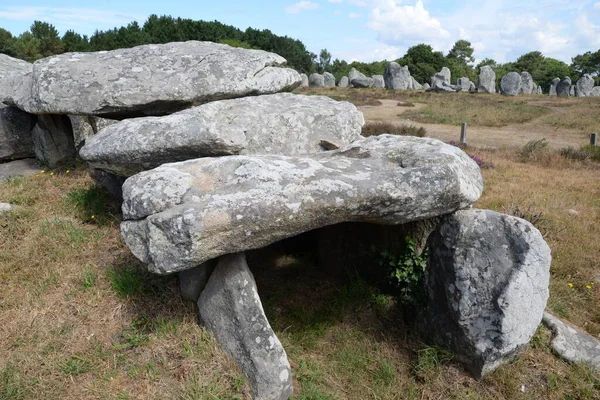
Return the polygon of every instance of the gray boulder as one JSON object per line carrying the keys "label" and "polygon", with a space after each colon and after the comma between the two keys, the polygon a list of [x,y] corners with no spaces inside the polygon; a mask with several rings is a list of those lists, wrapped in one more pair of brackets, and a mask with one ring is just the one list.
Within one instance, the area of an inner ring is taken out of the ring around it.
{"label": "gray boulder", "polygon": [[471,93],[475,93],[477,92],[477,88],[475,84],[471,81],[469,85],[469,92]]}
{"label": "gray boulder", "polygon": [[256,284],[243,253],[222,256],[218,262],[198,300],[199,315],[203,324],[212,331],[223,348],[238,364],[246,376],[252,392],[252,398],[258,400],[287,400],[293,393],[291,369],[284,349],[271,327],[265,315],[257,290]]}
{"label": "gray boulder", "polygon": [[340,80],[338,84],[338,87],[342,87],[343,88],[348,87],[349,83],[349,81],[347,76],[343,76]]}
{"label": "gray boulder", "polygon": [[72,130],[69,118],[65,115],[49,115],[38,115],[36,124],[32,131],[32,135],[35,155],[39,162],[52,168],[75,159],[76,151],[74,144]]}
{"label": "gray boulder", "polygon": [[576,97],[577,93],[577,89],[575,85],[571,85],[569,91],[569,96],[572,97]]}
{"label": "gray boulder", "polygon": [[422,87],[423,89],[427,91],[429,88],[430,90],[430,87],[429,82],[428,84],[427,82],[423,84]]}
{"label": "gray boulder", "polygon": [[29,96],[31,88],[25,84],[30,81],[31,74],[33,69],[33,64],[19,59],[14,58],[4,54],[0,54],[0,102],[9,105],[16,105],[17,101],[22,102]]}
{"label": "gray boulder", "polygon": [[408,66],[401,67],[397,62],[391,62],[386,68],[384,75],[385,88],[389,89],[402,90],[410,89],[412,85],[412,78],[409,71]]}
{"label": "gray boulder", "polygon": [[36,160],[32,158],[29,158],[12,161],[4,162],[0,163],[0,183],[6,179],[24,176],[29,176],[38,174],[40,172],[40,168]]}
{"label": "gray boulder", "polygon": [[450,70],[446,67],[443,67],[440,72],[436,73],[431,79],[431,88],[446,86],[450,85],[451,78],[451,74]]}
{"label": "gray boulder", "polygon": [[122,190],[122,186],[125,180],[125,178],[108,172],[96,169],[92,169],[89,171],[89,175],[96,184],[102,187],[115,199],[119,202],[122,202],[123,198]]}
{"label": "gray boulder", "polygon": [[356,88],[369,88],[373,86],[374,82],[373,78],[367,77],[363,77],[365,78],[356,78],[351,80],[351,85]]}
{"label": "gray boulder", "polygon": [[309,85],[309,79],[307,75],[303,73],[300,74],[301,79],[301,83],[300,87],[308,87]]}
{"label": "gray boulder", "polygon": [[349,82],[350,82],[355,79],[360,78],[366,78],[366,76],[358,71],[353,66],[349,72],[348,76]]}
{"label": "gray boulder", "polygon": [[372,75],[373,83],[372,87],[377,88],[385,88],[385,84],[383,75]]}
{"label": "gray boulder", "polygon": [[543,321],[553,332],[553,337],[551,343],[552,347],[556,353],[566,360],[573,363],[581,363],[590,365],[597,369],[600,369],[600,341],[585,332],[579,328],[572,326],[546,311],[543,316]]}
{"label": "gray boulder", "polygon": [[549,90],[549,94],[550,96],[554,96],[557,95],[557,91],[556,90],[558,85],[561,81],[560,78],[554,78],[551,83],[550,89]]}
{"label": "gray boulder", "polygon": [[323,74],[324,80],[324,86],[327,87],[335,87],[335,76],[332,74],[328,72],[324,72]]}
{"label": "gray boulder", "polygon": [[521,78],[521,88],[519,93],[529,95],[534,93],[535,86],[536,86],[530,73],[526,71],[522,71],[520,76]]}
{"label": "gray boulder", "polygon": [[0,104],[0,162],[5,161],[30,157],[34,157],[32,130],[36,123],[36,117],[17,108],[13,107],[5,107]]}
{"label": "gray boulder", "polygon": [[500,82],[500,91],[502,95],[509,96],[515,96],[520,93],[521,87],[521,77],[518,73],[514,72],[510,72],[503,77]]}
{"label": "gray boulder", "polygon": [[594,86],[590,92],[590,96],[595,97],[596,97],[600,96],[600,86]]}
{"label": "gray boulder", "polygon": [[194,268],[182,271],[178,274],[180,285],[181,296],[186,300],[197,302],[202,292],[206,286],[210,277],[216,266],[216,260],[210,260]]}
{"label": "gray boulder", "polygon": [[323,75],[316,73],[314,73],[309,76],[309,86],[314,87],[323,87],[325,86],[325,82],[324,77]]}
{"label": "gray boulder", "polygon": [[422,85],[417,82],[415,78],[411,76],[411,89],[420,90],[422,90],[424,87]]}
{"label": "gray boulder", "polygon": [[238,99],[216,101],[163,117],[148,117],[125,120],[107,127],[96,135],[89,138],[79,152],[81,158],[92,167],[123,176],[127,176],[156,167],[164,163],[187,160],[193,158],[240,154],[284,154],[289,155],[320,152],[324,150],[320,144],[323,140],[334,143],[339,147],[344,146],[359,138],[364,121],[362,114],[350,103],[336,101],[324,96],[309,96],[282,93],[271,95],[257,96]]}
{"label": "gray boulder", "polygon": [[481,378],[516,356],[529,342],[541,321],[548,297],[549,273],[551,258],[550,249],[537,229],[525,220],[487,210],[472,210],[459,211],[444,218],[440,227],[430,236],[429,245],[431,253],[426,275],[428,302],[421,326],[425,335],[438,344],[450,348],[456,356],[477,379]]}
{"label": "gray boulder", "polygon": [[76,149],[80,149],[84,144],[86,139],[96,134],[101,130],[106,127],[119,122],[118,120],[114,120],[91,116],[86,116],[68,115],[72,127],[74,144]]}
{"label": "gray boulder", "polygon": [[292,90],[301,84],[301,77],[295,70],[283,67],[286,60],[278,55],[259,50],[249,50],[211,42],[190,41],[162,44],[152,44],[110,51],[82,53],[67,53],[38,60],[33,67],[31,94],[31,102],[19,107],[33,113],[91,115],[120,118],[145,115],[163,115],[195,105],[225,98],[241,97],[253,94],[268,94]]}
{"label": "gray boulder", "polygon": [[496,81],[496,75],[493,69],[489,66],[483,66],[480,70],[477,85],[477,92],[482,93],[496,93],[496,87],[495,89]]}
{"label": "gray boulder", "polygon": [[127,179],[123,187],[123,221],[120,232],[134,255],[147,264],[150,271],[160,274],[167,274],[191,268],[222,255],[259,248],[313,229],[343,222],[365,222],[394,225],[441,215],[469,206],[480,196],[482,188],[481,172],[474,161],[459,149],[434,139],[388,135],[382,135],[357,141],[342,149],[315,154],[293,157],[278,155],[235,156],[199,159],[163,165],[153,170],[140,173]]}
{"label": "gray boulder", "polygon": [[468,92],[471,86],[471,82],[468,78],[464,77],[457,79],[457,87],[458,91],[464,92]]}
{"label": "gray boulder", "polygon": [[539,95],[543,94],[543,90],[541,86],[537,86],[537,94]]}
{"label": "gray boulder", "polygon": [[0,217],[4,214],[5,214],[16,209],[16,206],[12,205],[12,204],[0,202]]}
{"label": "gray boulder", "polygon": [[556,95],[559,97],[570,97],[570,93],[572,84],[570,77],[566,76],[556,85]]}

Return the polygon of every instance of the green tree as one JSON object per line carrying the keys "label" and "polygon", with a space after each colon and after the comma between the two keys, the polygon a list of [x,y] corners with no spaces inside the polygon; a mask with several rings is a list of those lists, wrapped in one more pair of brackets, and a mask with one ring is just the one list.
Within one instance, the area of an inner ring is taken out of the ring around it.
{"label": "green tree", "polygon": [[533,51],[520,56],[514,64],[516,71],[519,72],[527,71],[531,74],[535,82],[541,82],[545,79],[544,72],[547,64],[546,59],[541,52],[537,51]]}
{"label": "green tree", "polygon": [[456,60],[460,65],[468,65],[474,62],[476,60],[473,56],[474,50],[470,42],[466,40],[458,40],[454,45],[452,49],[448,52],[447,58]]}
{"label": "green tree", "polygon": [[61,39],[63,46],[65,52],[83,52],[90,51],[90,44],[87,36],[78,34],[72,30],[68,30]]}
{"label": "green tree", "polygon": [[571,68],[575,71],[581,74],[585,74],[600,75],[600,50],[594,52],[589,51],[583,54],[573,57],[572,60]]}
{"label": "green tree", "polygon": [[33,62],[43,57],[41,51],[40,41],[37,39],[28,31],[20,35],[13,43],[13,49],[15,57],[22,59],[26,61]]}
{"label": "green tree", "polygon": [[39,50],[42,57],[46,57],[64,52],[64,47],[58,32],[54,26],[46,22],[38,21],[36,19],[29,29],[32,35],[39,43]]}
{"label": "green tree", "polygon": [[6,54],[10,56],[15,56],[13,48],[14,43],[14,39],[15,40],[10,32],[4,29],[0,28],[0,53]]}
{"label": "green tree", "polygon": [[331,53],[326,49],[322,49],[319,55],[318,67],[317,70],[321,73],[329,70],[330,65],[331,61]]}
{"label": "green tree", "polygon": [[446,66],[447,62],[442,52],[433,51],[433,49],[430,45],[424,44],[419,44],[410,48],[409,48],[404,56],[396,61],[402,65],[408,65],[411,75],[420,83],[430,82],[431,78],[436,72],[440,71],[442,67]]}

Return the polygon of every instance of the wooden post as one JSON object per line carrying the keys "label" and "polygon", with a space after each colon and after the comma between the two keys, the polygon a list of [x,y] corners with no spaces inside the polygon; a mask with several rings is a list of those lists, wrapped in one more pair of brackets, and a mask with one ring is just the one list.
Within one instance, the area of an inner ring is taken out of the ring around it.
{"label": "wooden post", "polygon": [[466,136],[467,134],[467,125],[466,123],[462,123],[461,126],[460,143],[462,144],[466,144],[467,142]]}
{"label": "wooden post", "polygon": [[595,146],[599,145],[598,144],[598,133],[592,133],[590,136],[590,145]]}

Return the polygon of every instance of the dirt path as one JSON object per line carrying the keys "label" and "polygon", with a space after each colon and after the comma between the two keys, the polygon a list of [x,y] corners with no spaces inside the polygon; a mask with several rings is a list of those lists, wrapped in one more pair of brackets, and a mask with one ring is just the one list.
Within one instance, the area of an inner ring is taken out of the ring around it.
{"label": "dirt path", "polygon": [[[504,147],[521,146],[532,140],[546,138],[552,147],[561,148],[570,146],[577,147],[587,144],[589,139],[577,130],[558,129],[539,123],[539,118],[523,124],[513,124],[502,127],[469,126],[467,130],[467,142],[477,147]],[[403,113],[424,108],[426,104],[417,104],[413,107],[406,107],[398,106],[398,100],[379,100],[383,104],[379,106],[365,106],[357,108],[364,114],[365,122],[388,122],[397,125],[409,124],[426,128],[428,136],[446,141],[458,141],[460,136],[460,126],[456,126],[437,124],[429,124],[419,123],[402,117]],[[548,107],[555,113],[565,112],[557,107]]]}

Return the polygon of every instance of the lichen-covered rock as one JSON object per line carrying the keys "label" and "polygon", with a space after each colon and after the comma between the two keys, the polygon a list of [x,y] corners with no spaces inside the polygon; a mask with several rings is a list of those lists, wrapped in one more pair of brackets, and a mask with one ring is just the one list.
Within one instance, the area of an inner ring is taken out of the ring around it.
{"label": "lichen-covered rock", "polygon": [[502,77],[500,84],[500,91],[502,95],[509,96],[515,96],[520,93],[521,87],[521,76],[516,72],[511,72]]}
{"label": "lichen-covered rock", "polygon": [[469,78],[464,77],[457,79],[457,87],[458,91],[464,92],[468,92],[471,86],[471,82],[469,79]]}
{"label": "lichen-covered rock", "polygon": [[419,90],[423,89],[423,86],[419,83],[417,82],[415,78],[411,76],[411,89],[418,90]]}
{"label": "lichen-covered rock", "polygon": [[350,81],[351,85],[356,88],[369,88],[373,86],[374,82],[373,78],[369,77],[358,77],[360,78],[355,78]]}
{"label": "lichen-covered rock", "polygon": [[360,78],[366,78],[366,76],[365,75],[361,73],[353,67],[349,72],[348,75],[349,82],[350,82],[355,79]]}
{"label": "lichen-covered rock", "polygon": [[363,116],[352,103],[336,101],[324,96],[308,96],[283,93],[271,95],[257,96],[238,99],[216,101],[163,117],[148,117],[125,120],[107,127],[87,140],[79,154],[90,166],[123,176],[127,176],[156,167],[164,163],[188,160],[194,158],[238,154],[284,154],[288,155],[318,152],[324,150],[319,143],[323,140],[334,143],[339,147],[344,146],[359,138],[364,121]]}
{"label": "lichen-covered rock", "polygon": [[0,104],[0,162],[10,160],[26,158],[34,155],[32,134],[32,130],[36,123],[36,117],[17,108],[13,107],[5,107]]}
{"label": "lichen-covered rock", "polygon": [[427,91],[429,88],[430,90],[430,87],[429,82],[428,84],[427,82],[423,84],[422,87],[423,89]]}
{"label": "lichen-covered rock", "polygon": [[206,286],[211,275],[216,265],[216,260],[210,260],[194,268],[182,271],[177,275],[179,276],[180,290],[182,297],[186,300],[197,302],[202,292]]}
{"label": "lichen-covered rock", "polygon": [[293,157],[280,155],[238,156],[199,159],[165,165],[130,177],[123,186],[124,201],[123,206],[124,220],[121,231],[127,245],[138,258],[147,263],[150,271],[160,274],[167,274],[195,267],[203,262],[223,255],[262,247],[316,228],[343,222],[366,222],[394,225],[441,215],[469,206],[480,196],[482,188],[481,173],[474,161],[459,149],[434,139],[381,135],[357,141],[339,150]]}
{"label": "lichen-covered rock", "polygon": [[571,95],[571,87],[572,85],[571,78],[567,76],[561,80],[557,83],[556,88],[556,95],[559,97],[570,97]]}
{"label": "lichen-covered rock", "polygon": [[384,77],[381,75],[372,75],[373,83],[372,87],[375,88],[385,88],[385,86]]}
{"label": "lichen-covered rock", "polygon": [[39,162],[52,168],[60,164],[74,160],[76,153],[71,125],[69,118],[65,115],[49,115],[38,115],[36,124],[32,131],[32,135],[35,155]]}
{"label": "lichen-covered rock", "polygon": [[16,105],[18,102],[23,103],[25,99],[31,95],[31,88],[28,84],[33,68],[33,64],[19,59],[14,58],[4,54],[0,54],[0,102],[9,105]]}
{"label": "lichen-covered rock", "polygon": [[557,91],[556,90],[558,85],[561,81],[560,78],[554,78],[551,83],[551,85],[549,91],[549,96],[555,96],[557,95]]}
{"label": "lichen-covered rock", "polygon": [[87,115],[93,115],[118,118],[147,115],[163,115],[192,106],[220,99],[241,97],[253,94],[268,94],[291,90],[301,84],[301,77],[295,70],[282,67],[286,60],[278,55],[259,50],[250,50],[209,42],[189,41],[163,44],[153,44],[118,50],[82,53],[67,53],[38,60],[33,66],[31,93],[31,101],[19,107],[33,113]]}
{"label": "lichen-covered rock", "polygon": [[324,72],[323,74],[324,80],[324,86],[327,87],[335,87],[335,76],[332,74],[328,72]]}
{"label": "lichen-covered rock", "polygon": [[98,132],[106,127],[119,122],[118,120],[106,119],[98,117],[90,116],[68,115],[72,127],[74,144],[76,149],[80,149],[84,144],[86,139],[98,133]]}
{"label": "lichen-covered rock", "polygon": [[436,86],[445,84],[446,85],[450,85],[451,81],[451,72],[447,67],[443,67],[440,72],[436,73],[431,79],[431,87],[436,87]]}
{"label": "lichen-covered rock", "polygon": [[533,78],[529,72],[525,71],[523,71],[520,76],[521,78],[521,87],[519,93],[528,95],[536,93],[534,91],[536,85],[533,81]]}
{"label": "lichen-covered rock", "polygon": [[426,274],[428,301],[421,327],[424,333],[431,340],[452,350],[456,356],[476,378],[481,378],[518,354],[534,335],[542,317],[549,293],[550,249],[537,229],[525,220],[487,210],[462,210],[445,217],[440,226],[429,239],[430,259]]}
{"label": "lichen-covered rock", "polygon": [[600,370],[600,341],[578,328],[572,326],[546,311],[543,316],[543,321],[553,332],[553,337],[551,343],[552,347],[556,353],[569,362],[588,364]]}
{"label": "lichen-covered rock", "polygon": [[409,71],[408,66],[401,67],[397,62],[391,62],[386,68],[384,75],[385,86],[387,89],[404,90],[411,88],[412,84],[411,76]]}
{"label": "lichen-covered rock", "polygon": [[480,70],[477,86],[477,93],[496,93],[496,75],[493,69],[489,66],[483,66]]}
{"label": "lichen-covered rock", "polygon": [[590,96],[595,97],[596,97],[600,96],[600,86],[594,86],[590,92]]}
{"label": "lichen-covered rock", "polygon": [[314,87],[323,87],[325,86],[325,82],[324,77],[323,75],[316,73],[314,73],[309,76],[309,86]]}
{"label": "lichen-covered rock", "polygon": [[95,183],[100,186],[107,190],[110,195],[119,202],[122,202],[123,199],[122,188],[125,178],[108,172],[96,169],[92,169],[88,172],[90,176]]}
{"label": "lichen-covered rock", "polygon": [[258,400],[287,400],[293,393],[291,369],[284,349],[271,327],[266,317],[257,291],[257,287],[243,253],[222,256],[218,262],[198,300],[199,315],[203,324],[212,331],[226,353],[238,363],[248,380],[252,393],[252,398]]}
{"label": "lichen-covered rock", "polygon": [[343,76],[340,80],[338,84],[338,87],[342,87],[343,88],[348,87],[349,83],[349,81],[347,76]]}
{"label": "lichen-covered rock", "polygon": [[307,75],[303,73],[300,74],[301,79],[301,83],[300,87],[308,87],[309,85],[309,79]]}

